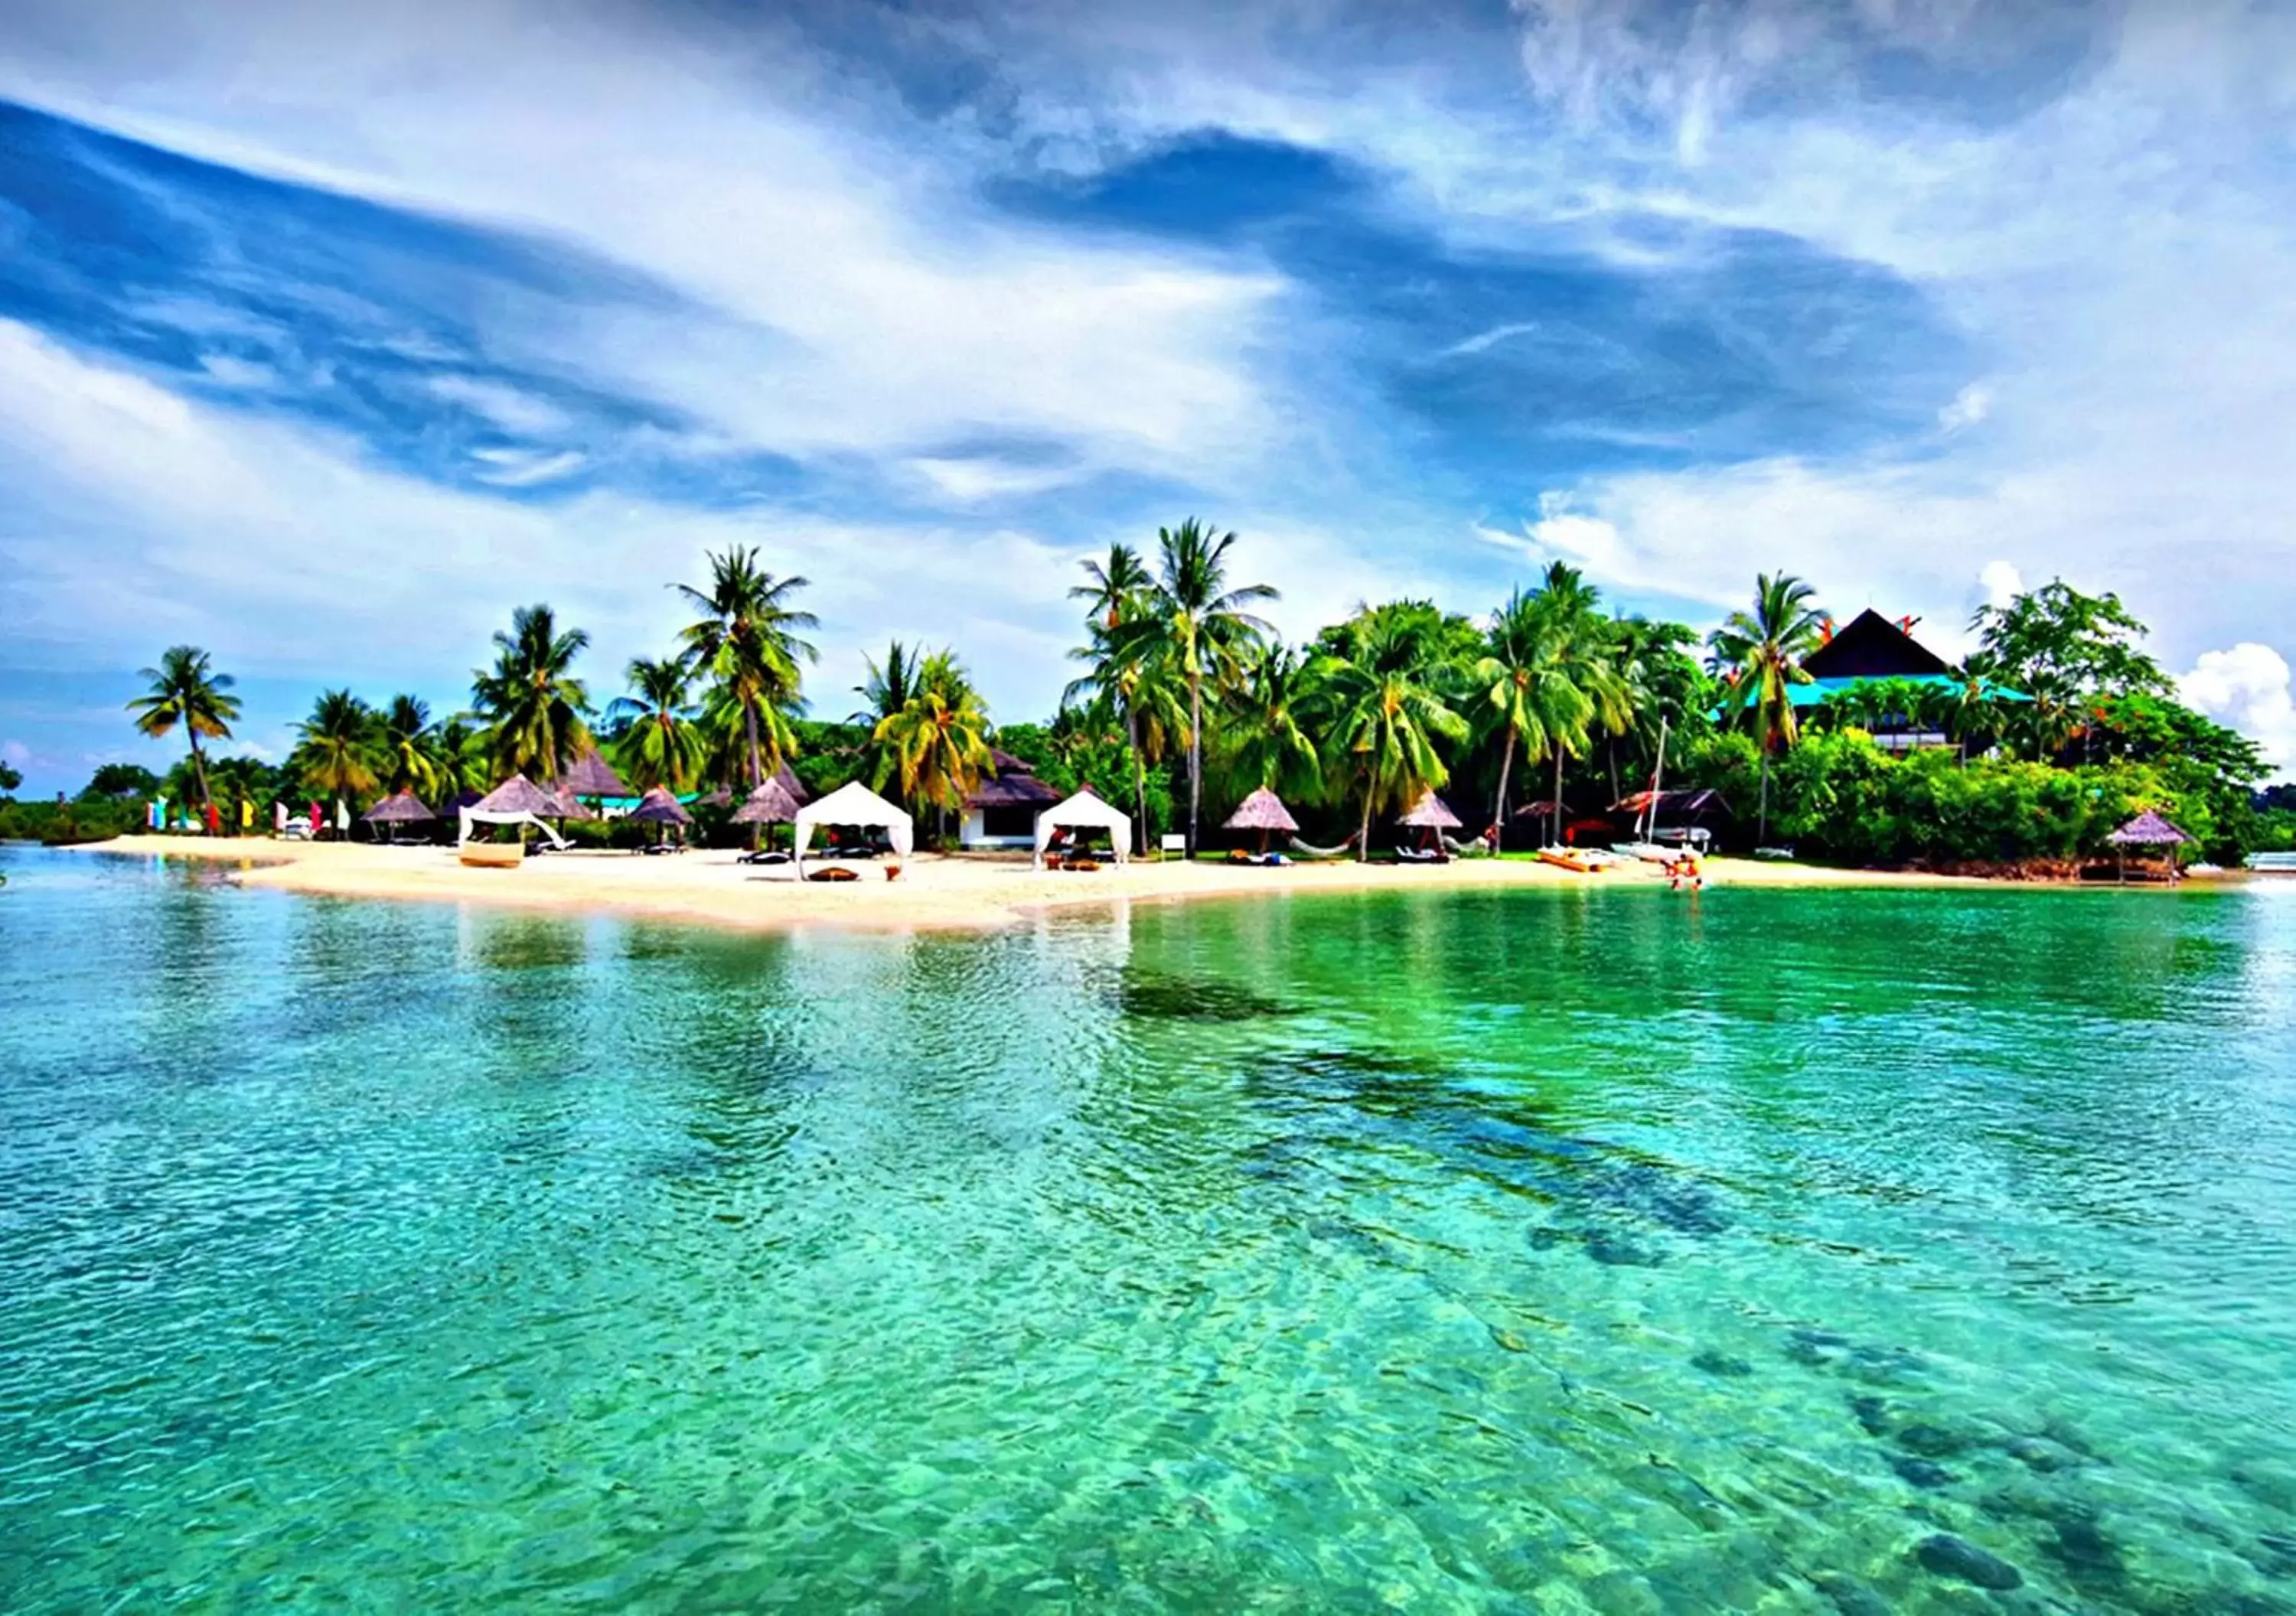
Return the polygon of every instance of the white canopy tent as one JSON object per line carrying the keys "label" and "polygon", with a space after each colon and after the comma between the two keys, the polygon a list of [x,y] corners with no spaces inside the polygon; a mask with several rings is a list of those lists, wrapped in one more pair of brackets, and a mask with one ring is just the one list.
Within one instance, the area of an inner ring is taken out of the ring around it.
{"label": "white canopy tent", "polygon": [[569,845],[554,828],[531,813],[491,812],[472,806],[458,810],[457,847],[471,841],[473,825],[531,825],[557,849],[562,851]]}
{"label": "white canopy tent", "polygon": [[914,845],[913,816],[854,780],[800,808],[793,822],[793,848],[800,867],[817,827],[847,827],[883,829],[897,853],[906,858]]}
{"label": "white canopy tent", "polygon": [[1054,833],[1060,829],[1106,829],[1111,835],[1117,863],[1128,863],[1132,834],[1131,817],[1086,788],[1042,812],[1037,820],[1035,864],[1041,869],[1046,851]]}

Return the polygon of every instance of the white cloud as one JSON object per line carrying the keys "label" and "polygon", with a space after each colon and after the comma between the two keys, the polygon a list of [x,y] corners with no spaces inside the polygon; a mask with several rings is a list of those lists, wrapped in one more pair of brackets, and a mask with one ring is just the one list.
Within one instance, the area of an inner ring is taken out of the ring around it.
{"label": "white cloud", "polygon": [[2018,596],[2025,592],[2025,584],[2020,570],[2009,561],[1997,559],[1987,564],[1980,572],[1979,581],[1983,592],[1985,606],[2005,608]]}
{"label": "white cloud", "polygon": [[1983,422],[1990,412],[1991,401],[1989,393],[1982,386],[1972,384],[1964,388],[1937,413],[1939,426],[1948,434],[1958,432]]}
{"label": "white cloud", "polygon": [[[578,246],[675,292],[630,304],[584,304],[504,292],[469,312],[488,358],[633,392],[745,445],[797,455],[901,453],[985,429],[1086,442],[1111,463],[1163,472],[1245,464],[1282,437],[1284,418],[1263,401],[1249,353],[1275,279],[1137,245],[1088,245],[1007,221],[968,200],[972,174],[873,142],[827,115],[865,124],[867,105],[821,94],[785,39],[630,9],[505,0],[350,10],[254,3],[197,12],[131,0],[94,8],[32,0],[31,42],[0,67],[0,92],[218,161]],[[529,408],[461,385],[464,403],[517,414]]]}
{"label": "white cloud", "polygon": [[2291,665],[2278,650],[2261,643],[2243,642],[2228,649],[2205,651],[2178,682],[2184,699],[2194,709],[2256,739],[2280,778],[2296,777],[2296,693],[2292,693]]}
{"label": "white cloud", "polygon": [[253,389],[269,387],[278,380],[276,372],[269,366],[224,354],[211,353],[201,356],[201,370],[208,379],[223,387],[240,389]]}
{"label": "white cloud", "polygon": [[514,605],[544,599],[594,635],[584,669],[599,694],[611,694],[630,656],[660,654],[685,618],[668,584],[702,575],[704,550],[758,544],[769,568],[813,580],[805,601],[823,616],[824,665],[809,682],[824,712],[840,716],[864,650],[888,634],[999,648],[975,665],[990,703],[1007,717],[1048,711],[1071,673],[1073,548],[1021,530],[852,524],[763,504],[749,510],[702,512],[587,493],[548,510],[437,486],[363,463],[351,442],[175,396],[146,380],[80,356],[23,325],[0,319],[0,479],[29,494],[0,510],[0,613],[11,624],[11,649],[61,665],[140,666],[159,645],[187,640],[208,647],[226,668],[376,687],[457,690]]}
{"label": "white cloud", "polygon": [[524,437],[540,437],[563,432],[572,424],[570,416],[557,406],[517,388],[500,383],[462,375],[447,375],[430,378],[426,388],[435,397],[466,407],[508,433]]}
{"label": "white cloud", "polygon": [[472,457],[488,464],[492,469],[478,473],[480,480],[499,487],[518,488],[535,486],[567,477],[585,465],[588,458],[578,451],[564,451],[554,453],[490,447],[472,450]]}

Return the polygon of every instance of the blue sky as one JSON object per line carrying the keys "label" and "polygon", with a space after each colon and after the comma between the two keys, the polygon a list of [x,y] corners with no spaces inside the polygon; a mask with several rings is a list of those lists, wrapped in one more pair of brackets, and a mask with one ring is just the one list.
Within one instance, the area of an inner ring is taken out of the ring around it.
{"label": "blue sky", "polygon": [[1398,592],[1481,612],[1552,555],[1582,564],[1619,604],[1710,623],[1767,567],[1802,572],[1836,608],[1915,612],[1949,652],[1974,605],[2055,574],[2129,600],[2196,701],[2296,763],[2287,421],[2296,403],[2296,27],[2286,6],[1517,0],[1514,5],[646,5],[477,0],[364,9],[18,0],[0,38],[0,744],[36,790],[77,788],[97,760],[146,755],[119,715],[139,665],[191,639],[245,681],[248,743],[273,755],[322,682],[455,706],[512,606],[544,598],[594,635],[586,672],[603,698],[629,657],[664,649],[706,548],[756,543],[776,570],[806,574],[824,626],[816,711],[841,714],[864,652],[892,635],[956,645],[1003,717],[1040,716],[1067,678],[1076,560],[1192,512],[1242,532],[1243,567],[1285,592],[1275,617],[1294,633]]}

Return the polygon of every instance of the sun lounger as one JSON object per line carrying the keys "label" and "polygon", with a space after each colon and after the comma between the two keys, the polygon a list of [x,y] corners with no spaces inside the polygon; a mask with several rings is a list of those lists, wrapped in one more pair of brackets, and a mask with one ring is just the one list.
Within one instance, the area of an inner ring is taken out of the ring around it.
{"label": "sun lounger", "polygon": [[1577,849],[1550,846],[1539,849],[1535,855],[1538,861],[1583,873],[1596,873],[1604,867]]}
{"label": "sun lounger", "polygon": [[1438,850],[1398,847],[1394,851],[1398,862],[1414,864],[1440,864],[1449,862],[1449,855]]}
{"label": "sun lounger", "polygon": [[742,853],[737,859],[736,863],[747,865],[769,865],[784,864],[791,861],[791,856],[789,853],[775,850],[758,850]]}

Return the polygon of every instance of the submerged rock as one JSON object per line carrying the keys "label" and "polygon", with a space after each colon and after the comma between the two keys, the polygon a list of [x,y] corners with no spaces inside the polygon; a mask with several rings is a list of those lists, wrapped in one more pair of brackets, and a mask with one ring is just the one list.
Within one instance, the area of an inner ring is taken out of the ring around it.
{"label": "submerged rock", "polygon": [[1296,1014],[1292,1008],[1229,983],[1208,978],[1190,978],[1146,970],[1128,971],[1119,987],[1119,1006],[1126,1015],[1138,1017],[1200,1022],[1236,1022]]}
{"label": "submerged rock", "polygon": [[2115,1587],[2125,1579],[2126,1568],[2119,1547],[2105,1536],[2090,1515],[2069,1514],[2057,1521],[2054,1539],[2043,1545],[2043,1550],[2064,1566],[2075,1584],[2086,1589]]}
{"label": "submerged rock", "polygon": [[1693,1355],[1690,1361],[1693,1367],[1707,1374],[1725,1377],[1744,1377],[1753,1375],[1753,1365],[1743,1359],[1707,1350]]}
{"label": "submerged rock", "polygon": [[1813,1580],[1815,1586],[1830,1599],[1841,1616],[1891,1616],[1892,1607],[1873,1589],[1855,1578],[1844,1573],[1819,1573]]}
{"label": "submerged rock", "polygon": [[1937,1575],[1953,1578],[1988,1590],[2005,1591],[2022,1586],[2022,1574],[2013,1565],[1992,1554],[1952,1534],[1939,1533],[1923,1539],[1915,1548],[1915,1558],[1926,1570]]}
{"label": "submerged rock", "polygon": [[1717,1196],[1704,1186],[1646,1163],[1636,1163],[1606,1170],[1588,1179],[1584,1191],[1590,1200],[1638,1214],[1677,1232],[1710,1236],[1729,1228],[1731,1220]]}
{"label": "submerged rock", "polygon": [[1886,1434],[1890,1427],[1888,1404],[1881,1398],[1868,1394],[1857,1394],[1849,1400],[1851,1411],[1863,1430],[1870,1436],[1879,1437]]}
{"label": "submerged rock", "polygon": [[1891,1467],[1899,1477],[1914,1486],[1927,1489],[1950,1485],[1957,1479],[1953,1473],[1931,1459],[1907,1455],[1893,1455],[1889,1457]]}
{"label": "submerged rock", "polygon": [[1969,1433],[1929,1422],[1915,1422],[1902,1428],[1896,1436],[1899,1444],[1913,1453],[1927,1457],[1939,1458],[1956,1456],[1977,1445],[1977,1440]]}
{"label": "submerged rock", "polygon": [[2069,1449],[2046,1438],[2028,1436],[2013,1439],[2005,1446],[2008,1454],[2037,1473],[2051,1473],[2074,1466],[2080,1462],[2079,1457]]}
{"label": "submerged rock", "polygon": [[1587,1254],[1597,1262],[1606,1266],[1658,1267],[1665,1261],[1661,1254],[1629,1238],[1611,1231],[1596,1228],[1585,1231],[1584,1237]]}

